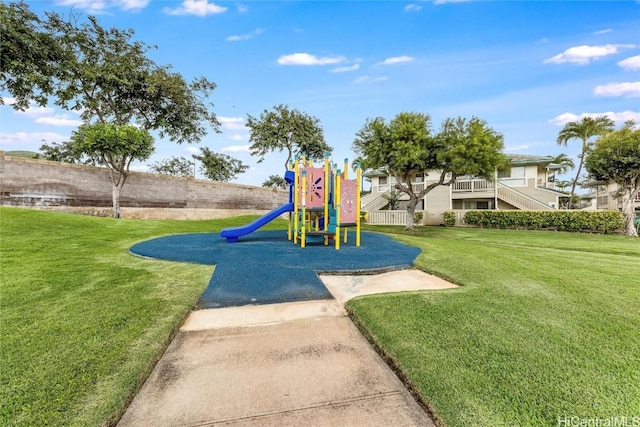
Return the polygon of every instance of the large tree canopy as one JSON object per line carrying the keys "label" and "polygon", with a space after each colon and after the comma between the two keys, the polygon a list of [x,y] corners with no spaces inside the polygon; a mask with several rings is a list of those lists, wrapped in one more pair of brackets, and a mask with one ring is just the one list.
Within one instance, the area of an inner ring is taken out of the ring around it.
{"label": "large tree canopy", "polygon": [[280,104],[274,107],[272,111],[264,110],[258,119],[248,114],[246,126],[250,129],[251,154],[259,156],[258,163],[262,162],[266,154],[273,151],[287,151],[287,157],[284,164],[286,170],[290,160],[296,155],[304,156],[308,159],[321,160],[326,152],[331,152],[332,148],[325,142],[322,128],[318,119],[294,109],[290,110],[288,106]]}
{"label": "large tree canopy", "polygon": [[83,125],[73,133],[69,143],[75,151],[85,153],[91,157],[99,159],[102,164],[108,168],[112,187],[112,194],[114,217],[120,218],[120,193],[129,174],[130,163],[134,160],[146,161],[153,152],[153,137],[145,130],[129,125],[121,125],[101,123],[90,125]]}
{"label": "large tree canopy", "polygon": [[[33,101],[40,105],[47,105],[48,95],[52,93],[54,80],[60,69],[59,65],[65,61],[65,54],[57,38],[45,29],[45,24],[37,15],[30,11],[28,5],[22,1],[18,3],[10,3],[0,2],[0,92],[10,92],[14,98],[13,108],[24,110],[29,107],[29,102]],[[4,104],[4,100],[0,96],[0,105]]]}
{"label": "large tree canopy", "polygon": [[618,186],[618,193],[615,197],[622,201],[622,210],[624,217],[624,231],[627,236],[638,236],[634,222],[635,214],[633,201],[640,189],[640,129],[633,129],[634,123],[628,123],[619,130],[610,132],[598,139],[593,149],[585,160],[586,169],[593,178],[600,181],[614,181]]}
{"label": "large tree canopy", "polygon": [[207,133],[209,127],[219,132],[219,124],[208,98],[217,85],[203,77],[194,78],[189,84],[180,73],[171,72],[171,66],[159,66],[146,56],[151,47],[139,41],[133,41],[134,30],[104,29],[93,15],[84,20],[75,15],[66,19],[58,14],[50,12],[42,19],[31,13],[26,5],[21,3],[0,4],[2,15],[2,77],[0,89],[5,89],[16,98],[14,109],[26,109],[32,100],[45,105],[49,97],[61,108],[79,111],[84,123],[114,123],[120,125],[136,123],[139,127],[151,131],[157,131],[160,138],[168,138],[174,142],[199,142]]}
{"label": "large tree canopy", "polygon": [[[401,112],[387,124],[381,117],[366,121],[365,125],[357,132],[353,145],[353,149],[361,159],[364,168],[383,168],[396,178],[395,189],[409,196],[407,223],[407,228],[412,230],[415,208],[419,200],[436,187],[442,185],[451,185],[459,176],[473,175],[492,180],[496,169],[506,166],[507,158],[500,152],[503,148],[503,137],[478,118],[468,120],[463,118],[447,119],[443,122],[440,132],[434,135],[431,129],[430,115],[414,112]],[[437,172],[438,179],[415,192],[411,181],[412,174],[426,172]]]}
{"label": "large tree canopy", "polygon": [[614,122],[606,116],[600,116],[595,118],[589,117],[583,117],[580,121],[567,123],[557,136],[557,145],[567,146],[568,142],[573,139],[578,139],[582,141],[581,151],[579,155],[579,164],[575,178],[572,182],[571,187],[571,191],[568,204],[568,209],[572,209],[572,202],[576,186],[580,177],[585,157],[589,152],[592,146],[591,138],[602,135],[614,128]]}

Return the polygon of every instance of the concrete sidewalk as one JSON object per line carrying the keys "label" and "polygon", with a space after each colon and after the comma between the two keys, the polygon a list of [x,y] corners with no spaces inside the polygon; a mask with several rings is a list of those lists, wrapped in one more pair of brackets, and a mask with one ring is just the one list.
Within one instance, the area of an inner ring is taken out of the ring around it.
{"label": "concrete sidewalk", "polygon": [[[207,426],[222,425],[247,426],[434,426],[433,422],[346,316],[342,302],[361,293],[372,292],[362,280],[388,283],[386,288],[378,288],[376,292],[402,290],[400,284],[408,284],[407,272],[398,272],[395,283],[393,275],[384,277],[364,276],[363,280],[343,278],[334,279],[333,289],[327,286],[337,299],[256,306],[236,307],[195,311],[189,317],[120,421],[119,426]],[[422,285],[432,290],[435,285],[426,279]],[[452,287],[444,281],[441,286]]]}

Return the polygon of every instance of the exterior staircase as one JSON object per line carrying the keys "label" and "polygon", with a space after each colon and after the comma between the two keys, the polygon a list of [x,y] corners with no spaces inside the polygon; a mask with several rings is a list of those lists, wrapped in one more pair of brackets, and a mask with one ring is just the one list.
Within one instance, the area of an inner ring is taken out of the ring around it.
{"label": "exterior staircase", "polygon": [[361,198],[361,210],[366,212],[377,211],[381,209],[388,204],[388,200],[384,196],[390,195],[390,190],[383,193],[371,193]]}
{"label": "exterior staircase", "polygon": [[498,198],[521,210],[554,210],[556,209],[536,199],[498,182],[497,184],[497,194]]}

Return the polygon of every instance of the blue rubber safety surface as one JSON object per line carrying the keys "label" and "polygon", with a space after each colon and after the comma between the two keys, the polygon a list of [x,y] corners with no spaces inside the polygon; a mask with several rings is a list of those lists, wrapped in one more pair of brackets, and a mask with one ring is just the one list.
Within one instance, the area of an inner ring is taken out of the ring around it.
{"label": "blue rubber safety surface", "polygon": [[355,246],[355,233],[349,232],[348,243],[341,243],[341,249],[336,251],[331,240],[329,247],[322,244],[307,245],[304,249],[288,240],[286,230],[257,231],[241,238],[238,243],[229,243],[217,233],[207,233],[172,235],[141,242],[130,248],[131,253],[145,257],[175,261],[212,265],[216,267],[208,286],[198,301],[197,309],[328,299],[333,298],[318,277],[317,272],[347,273],[404,268],[412,266],[415,259],[420,254],[420,249],[402,244],[388,236],[382,234],[362,232],[360,248]]}

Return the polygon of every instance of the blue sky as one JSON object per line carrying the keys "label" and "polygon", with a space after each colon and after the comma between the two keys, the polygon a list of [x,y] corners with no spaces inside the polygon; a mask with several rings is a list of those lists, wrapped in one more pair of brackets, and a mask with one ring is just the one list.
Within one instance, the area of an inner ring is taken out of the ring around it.
{"label": "blue sky", "polygon": [[[148,53],[160,66],[169,64],[188,79],[203,75],[218,85],[211,99],[222,126],[222,134],[209,133],[199,145],[178,145],[156,137],[156,152],[148,162],[133,165],[134,170],[145,170],[148,163],[173,156],[189,156],[201,146],[234,156],[252,167],[232,182],[259,185],[271,174],[283,175],[286,153],[271,153],[261,165],[248,154],[248,129],[244,127],[248,113],[253,116],[282,103],[320,119],[335,162],[354,157],[351,147],[355,134],[369,118],[380,116],[389,119],[404,110],[431,114],[435,131],[445,117],[479,117],[505,136],[506,152],[538,155],[579,154],[578,141],[565,148],[556,145],[556,137],[564,124],[587,115],[607,114],[619,124],[630,118],[640,123],[640,1],[444,1],[272,1],[214,2],[210,0],[163,1],[133,0],[57,0],[28,2],[35,13],[54,10],[66,14],[73,11],[96,15],[103,27],[134,28],[136,39],[159,48]],[[0,107],[0,150],[38,150],[43,141],[64,142],[79,124],[77,115],[54,107],[34,108],[18,113],[7,105]],[[2,94],[8,104],[11,95]]]}

